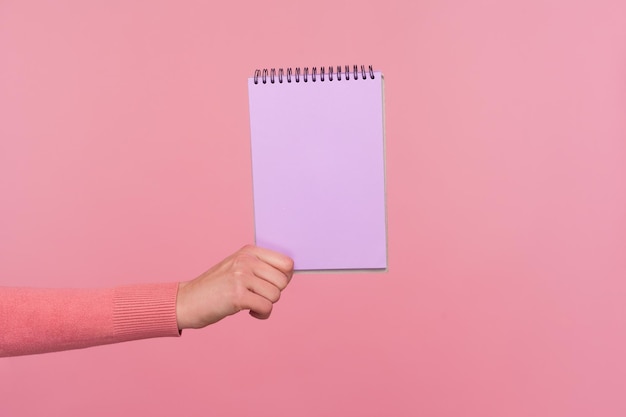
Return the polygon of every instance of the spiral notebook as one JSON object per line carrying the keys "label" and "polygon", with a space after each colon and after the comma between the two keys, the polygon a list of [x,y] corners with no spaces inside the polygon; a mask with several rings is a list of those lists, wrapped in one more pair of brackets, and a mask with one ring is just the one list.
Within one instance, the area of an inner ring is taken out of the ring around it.
{"label": "spiral notebook", "polygon": [[334,67],[257,70],[248,80],[252,162],[255,235],[256,244],[292,256],[297,271],[344,270],[387,270],[387,235],[386,228],[383,75],[371,67],[359,66]]}

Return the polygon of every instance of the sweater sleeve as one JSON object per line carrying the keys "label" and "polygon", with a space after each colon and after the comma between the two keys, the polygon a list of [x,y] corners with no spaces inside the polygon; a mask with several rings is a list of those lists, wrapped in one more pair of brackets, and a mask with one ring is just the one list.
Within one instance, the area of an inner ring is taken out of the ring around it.
{"label": "sweater sleeve", "polygon": [[176,318],[176,300],[178,288],[178,283],[138,285],[103,289],[43,289],[0,287],[0,357],[31,354],[73,349],[140,339],[180,335]]}

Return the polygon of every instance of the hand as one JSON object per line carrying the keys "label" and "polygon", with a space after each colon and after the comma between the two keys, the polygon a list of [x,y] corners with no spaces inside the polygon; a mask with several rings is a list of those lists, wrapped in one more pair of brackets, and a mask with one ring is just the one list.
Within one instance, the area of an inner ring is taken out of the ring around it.
{"label": "hand", "polygon": [[279,300],[281,292],[288,284],[293,274],[293,262],[289,257],[273,251],[249,245],[241,249],[193,280],[180,283],[176,305],[177,319],[179,329],[204,327],[242,310],[249,310],[252,316],[259,319],[267,319],[271,313],[273,304]]}

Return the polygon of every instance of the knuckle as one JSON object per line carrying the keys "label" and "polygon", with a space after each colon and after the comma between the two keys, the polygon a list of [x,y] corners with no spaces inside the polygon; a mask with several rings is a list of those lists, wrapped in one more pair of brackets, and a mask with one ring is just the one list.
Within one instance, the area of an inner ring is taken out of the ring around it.
{"label": "knuckle", "polygon": [[284,290],[287,286],[289,282],[289,279],[286,277],[284,277],[281,281],[279,287],[281,291]]}
{"label": "knuckle", "polygon": [[247,289],[243,282],[239,280],[234,280],[232,286],[232,302],[235,307],[239,310],[245,309],[244,301],[245,303],[245,298],[247,291]]}
{"label": "knuckle", "polygon": [[285,267],[287,271],[293,271],[294,267],[294,260],[291,258],[290,257],[286,257],[285,262]]}
{"label": "knuckle", "polygon": [[237,283],[243,282],[248,274],[246,270],[243,268],[234,268],[232,272],[231,273],[231,280]]}
{"label": "knuckle", "polygon": [[253,259],[255,259],[251,255],[246,253],[241,252],[236,254],[233,258],[232,263],[233,268],[236,272],[239,271],[247,271],[249,268]]}
{"label": "knuckle", "polygon": [[277,287],[272,295],[271,301],[274,303],[275,303],[280,300],[281,294],[280,288],[279,290]]}
{"label": "knuckle", "polygon": [[255,246],[251,244],[246,244],[241,248],[239,252],[244,252],[249,253],[255,250]]}
{"label": "knuckle", "polygon": [[284,257],[281,261],[279,265],[277,265],[280,270],[284,273],[286,278],[288,279],[293,273],[294,269],[294,260],[288,257]]}
{"label": "knuckle", "polygon": [[271,313],[273,308],[273,304],[270,302],[266,302],[261,308],[261,312],[265,317],[269,317]]}

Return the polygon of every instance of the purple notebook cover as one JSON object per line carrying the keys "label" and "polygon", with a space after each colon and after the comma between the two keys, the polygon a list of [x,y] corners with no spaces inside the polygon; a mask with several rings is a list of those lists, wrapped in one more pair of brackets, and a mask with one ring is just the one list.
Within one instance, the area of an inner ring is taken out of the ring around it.
{"label": "purple notebook cover", "polygon": [[256,85],[253,77],[248,79],[256,244],[285,253],[293,258],[297,270],[387,269],[387,247],[385,190],[383,80],[381,72],[374,72],[374,80],[369,75],[363,80],[359,71],[359,79],[354,78],[330,81],[327,75],[323,82],[318,75],[314,83],[310,74],[306,83],[301,73],[299,83],[292,74],[290,84],[283,75],[281,84],[276,76],[272,84],[268,76],[264,84],[260,76]]}

